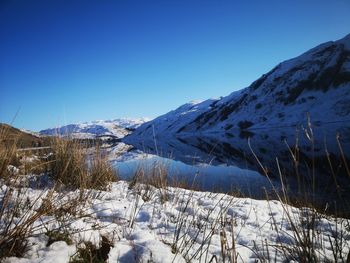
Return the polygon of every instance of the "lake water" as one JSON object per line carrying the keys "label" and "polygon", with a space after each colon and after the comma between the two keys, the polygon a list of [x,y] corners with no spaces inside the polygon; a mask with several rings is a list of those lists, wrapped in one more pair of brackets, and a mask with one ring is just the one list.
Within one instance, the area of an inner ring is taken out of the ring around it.
{"label": "lake water", "polygon": [[218,165],[212,165],[203,163],[190,165],[183,162],[168,158],[158,156],[150,155],[143,159],[115,162],[115,165],[118,170],[118,173],[120,177],[127,180],[131,178],[139,167],[146,168],[146,169],[160,163],[166,168],[169,177],[176,182],[185,182],[187,186],[192,186],[197,189],[206,191],[231,193],[239,191],[245,195],[257,197],[262,199],[264,192],[256,190],[258,189],[272,191],[272,187],[268,179],[256,171],[246,169],[242,169],[237,167],[224,164]]}
{"label": "lake water", "polygon": [[[251,131],[247,134],[240,132],[217,136],[216,134],[202,134],[201,136],[159,137],[152,139],[124,140],[133,148],[127,152],[128,158],[119,157],[113,162],[121,178],[130,180],[139,166],[147,167],[160,162],[166,167],[169,177],[174,178],[178,181],[186,181],[189,185],[194,184],[198,190],[234,193],[238,188],[243,194],[258,198],[265,196],[265,191],[272,192],[274,187],[280,189],[281,174],[289,191],[295,193],[299,190],[302,194],[306,191],[314,194],[320,200],[327,201],[340,195],[336,190],[336,184],[341,185],[349,194],[350,186],[349,179],[344,162],[344,157],[348,163],[350,152],[350,131],[346,128],[338,127],[337,132],[341,132],[342,136],[337,139],[333,127],[315,127],[313,131],[300,129],[282,129]],[[298,168],[296,172],[294,158],[298,160]],[[342,158],[339,145],[341,145],[344,155]]]}

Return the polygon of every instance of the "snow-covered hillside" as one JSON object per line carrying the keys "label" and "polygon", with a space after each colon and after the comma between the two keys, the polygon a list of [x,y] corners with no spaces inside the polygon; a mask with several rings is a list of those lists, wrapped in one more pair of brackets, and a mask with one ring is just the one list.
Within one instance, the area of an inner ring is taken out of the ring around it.
{"label": "snow-covered hillside", "polygon": [[143,118],[131,119],[125,118],[127,119],[104,120],[100,120],[88,122],[77,124],[72,124],[61,126],[56,128],[52,128],[40,131],[40,135],[57,135],[57,134],[65,136],[66,135],[72,136],[76,138],[93,138],[100,135],[112,135],[121,138],[125,136],[130,133],[130,131],[135,129],[145,122],[150,120],[147,118]]}
{"label": "snow-covered hillside", "polygon": [[295,58],[281,63],[246,88],[231,94],[218,100],[210,100],[196,104],[186,104],[146,124],[142,125],[127,139],[132,140],[149,137],[154,130],[157,136],[162,136],[189,133],[225,133],[240,129],[240,130],[290,126],[305,123],[309,114],[312,121],[318,123],[336,122],[350,127],[350,34],[341,40],[328,42],[320,45]]}
{"label": "snow-covered hillside", "polygon": [[151,121],[142,125],[134,131],[136,137],[140,136],[148,138],[151,138],[155,135],[161,134],[165,135],[179,131],[183,126],[189,124],[199,115],[206,112],[212,108],[218,100],[215,99],[210,99],[203,101],[192,101],[181,106],[180,107]]}
{"label": "snow-covered hillside", "polygon": [[[63,220],[50,214],[35,219],[34,233],[28,239],[29,248],[21,258],[14,257],[6,258],[4,262],[14,263],[21,262],[31,263],[38,262],[73,262],[86,262],[76,257],[83,248],[96,247],[107,248],[91,250],[101,252],[98,256],[104,255],[106,262],[264,262],[305,262],[306,256],[312,255],[315,262],[334,262],[338,259],[346,259],[350,247],[348,225],[350,220],[339,218],[334,218],[315,213],[312,209],[302,208],[298,209],[274,200],[256,200],[248,198],[238,198],[228,195],[205,192],[198,192],[177,188],[169,188],[160,190],[150,186],[140,185],[132,190],[127,182],[121,181],[112,184],[111,191],[105,192],[91,191],[91,198],[84,202],[85,206],[81,214],[75,218],[66,214]],[[51,196],[49,191],[29,188],[21,191],[26,200],[35,200],[31,209],[41,209],[41,200],[45,201],[48,195],[62,205],[77,199],[79,192],[66,192],[63,196],[55,192]],[[9,187],[5,185],[0,188],[0,197],[4,195]],[[313,250],[302,255],[308,244]],[[49,238],[60,231],[60,238]],[[167,196],[166,200],[162,199],[162,194]]]}

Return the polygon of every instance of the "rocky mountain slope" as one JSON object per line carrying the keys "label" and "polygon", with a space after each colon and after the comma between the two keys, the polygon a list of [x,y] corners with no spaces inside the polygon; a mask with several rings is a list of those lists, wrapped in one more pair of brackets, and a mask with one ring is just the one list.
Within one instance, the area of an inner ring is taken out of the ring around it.
{"label": "rocky mountain slope", "polygon": [[350,126],[350,34],[341,40],[328,42],[320,45],[295,58],[283,62],[254,82],[248,87],[217,100],[208,100],[203,102],[186,104],[149,122],[142,125],[130,136],[125,139],[130,140],[138,140],[156,135],[160,137],[177,134],[210,133],[234,133],[235,129],[242,130],[253,130],[280,127],[286,127],[305,124],[309,115],[313,123],[320,124],[337,123],[337,125]]}

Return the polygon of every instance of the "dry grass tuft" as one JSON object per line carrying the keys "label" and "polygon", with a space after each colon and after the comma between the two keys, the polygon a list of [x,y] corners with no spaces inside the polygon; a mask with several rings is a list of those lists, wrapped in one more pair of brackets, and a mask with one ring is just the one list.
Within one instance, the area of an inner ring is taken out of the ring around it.
{"label": "dry grass tuft", "polygon": [[16,142],[14,140],[12,144],[4,143],[7,141],[5,140],[8,135],[9,131],[6,126],[2,126],[0,130],[0,179],[4,179],[6,180],[10,178],[13,174],[13,172],[11,168],[11,165],[17,166],[19,163],[16,152],[17,152]]}
{"label": "dry grass tuft", "polygon": [[87,188],[88,184],[88,172],[86,162],[86,155],[81,145],[78,144],[71,140],[63,139],[57,137],[53,139],[52,148],[52,154],[51,175],[54,180],[67,186],[76,189],[82,189]]}
{"label": "dry grass tuft", "polygon": [[[310,166],[311,182],[308,184],[301,180],[301,168],[300,164],[302,161],[299,154],[299,148],[297,144],[292,148],[285,142],[291,155],[295,174],[298,181],[298,193],[288,191],[286,183],[286,176],[282,171],[279,160],[276,156],[276,164],[281,185],[281,190],[277,190],[274,186],[267,172],[264,174],[270,181],[274,189],[274,197],[281,202],[286,222],[289,226],[292,233],[288,234],[277,224],[271,210],[274,232],[279,236],[289,236],[292,243],[288,245],[282,242],[276,245],[263,244],[264,253],[261,254],[257,245],[252,250],[258,257],[261,262],[268,262],[274,258],[276,262],[277,254],[285,261],[302,262],[350,262],[350,249],[348,244],[349,224],[349,202],[339,197],[337,200],[331,200],[326,204],[318,204],[314,198],[317,184],[314,153],[315,145],[315,141],[311,123],[308,126],[304,131],[309,141],[313,156],[310,161]],[[322,226],[323,220],[328,218],[332,218],[335,223],[335,229],[332,229],[332,234],[328,236],[328,240],[323,240],[322,231],[326,227]],[[348,167],[348,162],[342,150],[338,134],[337,138],[339,149],[341,166],[346,167],[346,173],[350,178],[350,173]],[[348,185],[339,186],[337,182],[340,178],[336,176],[333,169],[331,160],[327,159],[330,167],[331,175],[334,180],[334,185],[337,186],[337,191],[343,187],[348,190]],[[259,165],[265,170],[263,165],[251,147],[249,139],[248,142],[249,146]],[[327,254],[327,246],[331,246],[332,252]],[[276,254],[270,254],[271,250],[275,250]],[[298,207],[297,212],[293,211],[294,207]],[[325,151],[329,159],[329,155],[326,147]],[[266,194],[267,201],[269,202],[269,195]],[[339,206],[342,210],[337,210]]]}
{"label": "dry grass tuft", "polygon": [[[111,181],[115,181],[117,177],[115,172],[105,156],[98,150],[96,154],[88,156],[85,148],[80,144],[74,141],[57,138],[53,138],[51,145],[52,151],[50,157],[42,157],[29,153],[17,152],[16,141],[11,139],[12,145],[6,138],[7,134],[6,130],[0,130],[0,178],[1,182],[0,203],[0,261],[7,257],[22,257],[29,248],[28,238],[38,233],[46,230],[50,242],[61,240],[69,241],[70,232],[65,231],[73,221],[88,216],[83,205],[91,199],[90,191],[86,191],[87,188],[99,189],[106,189]],[[54,179],[54,183],[40,190],[37,197],[33,201],[28,188],[18,187],[17,183],[30,178],[22,173],[30,173],[40,171],[45,171]],[[61,188],[56,186],[64,184],[65,188],[80,189],[79,193],[59,192]],[[57,222],[58,227],[54,228],[48,227],[51,222]],[[44,216],[51,219],[49,221],[41,220]],[[2,138],[6,139],[7,144],[2,144]]]}
{"label": "dry grass tuft", "polygon": [[71,263],[83,263],[87,262],[94,263],[98,263],[107,262],[108,258],[108,254],[113,244],[107,237],[103,236],[101,236],[101,240],[100,247],[98,248],[90,242],[84,242],[79,245],[77,249],[77,253],[71,257],[70,262]]}
{"label": "dry grass tuft", "polygon": [[153,192],[152,186],[159,191],[160,197],[161,202],[164,202],[168,200],[167,187],[168,189],[168,170],[165,164],[159,161],[156,161],[149,165],[145,164],[140,164],[133,177],[129,183],[129,189],[134,188],[138,190],[142,196],[145,202],[152,196]]}
{"label": "dry grass tuft", "polygon": [[168,185],[168,174],[166,165],[161,162],[158,161],[154,162],[150,165],[142,165],[142,164],[139,166],[130,182],[131,187],[133,184],[140,183],[144,184],[151,185],[157,188],[163,188],[165,189]]}
{"label": "dry grass tuft", "polygon": [[99,148],[98,146],[95,153],[92,157],[90,162],[89,175],[90,180],[89,181],[89,187],[94,189],[101,190],[106,190],[108,187],[108,183],[117,181],[118,177],[117,178],[117,173],[114,167],[112,167],[108,160],[107,156],[103,154]]}
{"label": "dry grass tuft", "polygon": [[115,170],[108,161],[107,157],[103,155],[98,146],[96,152],[89,157],[86,150],[83,145],[76,141],[58,138],[55,138],[52,145],[52,149],[53,155],[52,154],[51,175],[56,181],[74,189],[91,189],[104,190],[108,188],[108,184],[112,181],[117,181],[117,175]]}

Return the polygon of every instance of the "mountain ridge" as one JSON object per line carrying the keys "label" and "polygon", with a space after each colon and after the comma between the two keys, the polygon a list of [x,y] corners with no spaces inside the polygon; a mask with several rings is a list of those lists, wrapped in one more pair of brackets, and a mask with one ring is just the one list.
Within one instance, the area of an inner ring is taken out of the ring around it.
{"label": "mountain ridge", "polygon": [[76,138],[93,138],[97,136],[105,135],[109,135],[121,138],[125,136],[145,122],[149,120],[149,118],[144,117],[142,118],[134,118],[136,119],[128,118],[124,118],[109,120],[98,120],[94,121],[71,124],[60,126],[56,128],[51,128],[42,130],[38,133],[41,135],[50,136],[57,135],[66,136],[70,136]]}
{"label": "mountain ridge", "polygon": [[216,100],[209,100],[196,104],[189,108],[182,106],[140,126],[134,133],[126,137],[126,141],[131,140],[137,140],[152,136],[169,136],[198,133],[224,133],[231,132],[235,129],[243,130],[265,128],[284,125],[290,126],[307,124],[309,116],[313,122],[345,121],[349,119],[350,111],[350,33],[339,41],[330,41],[319,45],[294,58],[281,62],[246,88],[233,92],[227,96]]}

